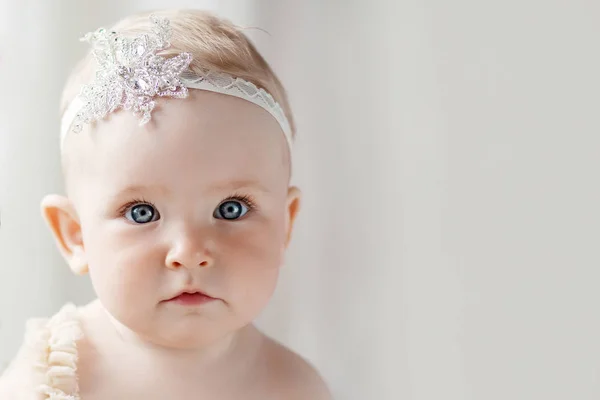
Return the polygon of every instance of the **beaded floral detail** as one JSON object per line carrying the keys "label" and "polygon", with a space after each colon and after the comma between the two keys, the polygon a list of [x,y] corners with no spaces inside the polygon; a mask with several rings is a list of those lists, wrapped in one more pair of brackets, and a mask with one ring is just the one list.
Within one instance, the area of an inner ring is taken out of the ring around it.
{"label": "beaded floral detail", "polygon": [[88,42],[93,46],[92,52],[99,66],[93,82],[83,86],[79,96],[83,106],[76,115],[72,126],[73,132],[80,132],[85,124],[102,119],[107,115],[119,108],[132,111],[137,116],[141,116],[140,125],[147,123],[155,106],[154,96],[167,96],[177,98],[186,98],[189,92],[180,79],[180,74],[187,69],[192,59],[191,55],[185,52],[168,59],[157,54],[170,46],[171,29],[169,20],[152,15],[150,18],[153,25],[152,32],[133,37],[125,37],[113,31],[108,31],[103,28],[85,35],[81,40]]}

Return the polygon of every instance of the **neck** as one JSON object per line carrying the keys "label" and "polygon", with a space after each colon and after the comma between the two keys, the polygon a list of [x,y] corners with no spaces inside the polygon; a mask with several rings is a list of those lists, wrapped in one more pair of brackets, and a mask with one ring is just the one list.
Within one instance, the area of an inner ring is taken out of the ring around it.
{"label": "neck", "polygon": [[96,326],[91,328],[100,332],[96,347],[99,352],[107,349],[106,359],[115,360],[115,355],[126,364],[122,367],[127,369],[132,368],[138,370],[141,364],[150,376],[155,375],[163,377],[170,375],[176,375],[180,378],[186,377],[197,377],[222,376],[226,369],[228,376],[236,372],[231,370],[232,366],[238,371],[252,363],[258,349],[261,335],[252,325],[247,326],[229,334],[213,342],[191,349],[172,348],[158,345],[140,336],[122,324],[109,314],[97,300],[91,306]]}

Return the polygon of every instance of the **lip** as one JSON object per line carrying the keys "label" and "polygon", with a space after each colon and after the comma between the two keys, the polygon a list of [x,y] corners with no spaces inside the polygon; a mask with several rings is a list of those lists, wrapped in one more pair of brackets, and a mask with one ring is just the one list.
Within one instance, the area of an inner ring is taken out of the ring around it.
{"label": "lip", "polygon": [[181,292],[177,295],[165,301],[168,303],[172,303],[189,306],[200,305],[212,302],[218,300],[202,292],[190,290]]}

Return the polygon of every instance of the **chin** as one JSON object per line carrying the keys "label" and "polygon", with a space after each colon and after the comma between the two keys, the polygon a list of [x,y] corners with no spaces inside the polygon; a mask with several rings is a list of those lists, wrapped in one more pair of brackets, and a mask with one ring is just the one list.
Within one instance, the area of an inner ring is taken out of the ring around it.
{"label": "chin", "polygon": [[171,348],[184,349],[204,348],[218,342],[231,336],[233,332],[237,331],[238,326],[229,318],[218,318],[212,319],[196,316],[189,316],[182,318],[178,318],[175,320],[169,319],[154,325],[151,330],[154,341],[158,341],[160,345]]}
{"label": "chin", "polygon": [[203,330],[198,331],[172,332],[167,332],[159,337],[149,339],[149,340],[162,347],[185,350],[202,349],[215,344],[221,341],[224,341],[231,336],[232,332],[218,332]]}

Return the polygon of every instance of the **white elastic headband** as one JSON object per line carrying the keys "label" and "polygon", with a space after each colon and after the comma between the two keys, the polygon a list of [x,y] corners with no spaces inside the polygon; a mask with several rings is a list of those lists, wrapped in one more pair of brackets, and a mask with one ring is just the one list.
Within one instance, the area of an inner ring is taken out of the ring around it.
{"label": "white elastic headband", "polygon": [[156,54],[170,46],[169,42],[171,31],[168,19],[151,16],[153,33],[130,38],[121,36],[114,32],[108,32],[103,28],[85,35],[81,40],[90,42],[94,47],[93,53],[100,67],[96,74],[94,82],[83,86],[80,94],[70,104],[64,113],[61,122],[61,148],[69,131],[80,132],[85,124],[102,119],[111,112],[121,108],[132,111],[137,115],[141,115],[140,125],[147,123],[155,106],[155,96],[165,97],[184,98],[189,94],[187,88],[205,90],[230,95],[250,101],[268,111],[277,121],[281,127],[291,151],[292,147],[292,134],[290,125],[282,108],[269,93],[250,82],[221,72],[207,71],[197,74],[187,69],[192,59],[190,53],[183,53],[167,59]]}

